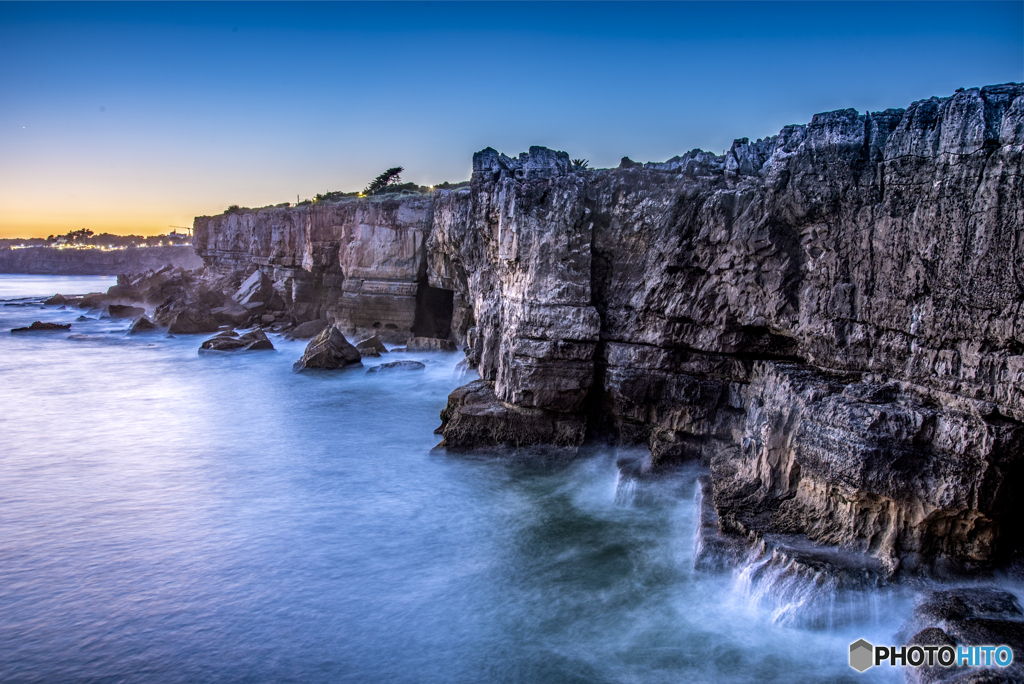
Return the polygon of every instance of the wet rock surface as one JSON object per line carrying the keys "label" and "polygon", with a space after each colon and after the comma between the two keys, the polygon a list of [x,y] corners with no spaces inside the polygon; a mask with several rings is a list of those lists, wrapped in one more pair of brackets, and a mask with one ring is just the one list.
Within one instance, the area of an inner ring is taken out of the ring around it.
{"label": "wet rock surface", "polygon": [[136,320],[131,327],[128,334],[139,334],[158,330],[157,326],[145,316],[142,316]]}
{"label": "wet rock surface", "polygon": [[65,331],[71,329],[71,324],[60,324],[48,322],[35,321],[30,326],[26,327],[15,328],[11,330],[11,333],[25,333],[36,332],[59,331]]}
{"label": "wet rock surface", "polygon": [[578,416],[549,411],[519,407],[503,402],[495,395],[493,382],[478,380],[457,389],[450,394],[446,408],[441,412],[443,442],[439,445],[453,451],[463,451],[495,446],[512,447],[526,447],[544,445],[566,448],[575,448],[581,443],[586,426],[585,420]]}
{"label": "wet rock surface", "polygon": [[200,351],[234,352],[249,351],[274,350],[273,345],[262,330],[258,328],[241,335],[233,331],[225,331],[203,342],[200,347]]}
{"label": "wet rock surface", "polygon": [[425,364],[421,362],[409,360],[398,361],[390,362],[371,367],[367,371],[367,373],[379,373],[383,374],[388,373],[404,371],[413,371],[425,369]]}
{"label": "wet rock surface", "polygon": [[1024,653],[1024,612],[1015,596],[1003,590],[981,587],[926,591],[918,600],[911,617],[901,628],[897,639],[911,644],[949,646],[993,646],[1006,645],[1013,649],[1015,662],[1008,667],[972,667],[965,664],[947,668],[936,665],[905,669],[906,681],[910,684],[977,684],[991,682],[1024,682],[1024,664],[1018,660],[1018,654]]}
{"label": "wet rock surface", "polygon": [[136,318],[146,313],[144,308],[127,305],[110,304],[106,308],[106,314],[112,318]]}

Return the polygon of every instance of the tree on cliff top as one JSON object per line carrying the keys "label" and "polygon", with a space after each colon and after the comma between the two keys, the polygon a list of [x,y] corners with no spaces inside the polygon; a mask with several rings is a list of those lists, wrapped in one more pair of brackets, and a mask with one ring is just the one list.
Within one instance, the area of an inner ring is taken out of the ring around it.
{"label": "tree on cliff top", "polygon": [[388,186],[397,184],[400,180],[400,174],[404,171],[404,167],[394,167],[387,170],[374,179],[364,191],[363,194],[368,195],[377,194],[385,190]]}

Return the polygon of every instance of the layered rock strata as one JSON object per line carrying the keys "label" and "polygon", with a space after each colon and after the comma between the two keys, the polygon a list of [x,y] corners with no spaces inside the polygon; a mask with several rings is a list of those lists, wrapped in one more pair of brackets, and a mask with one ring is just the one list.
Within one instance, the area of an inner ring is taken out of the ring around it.
{"label": "layered rock strata", "polygon": [[[431,196],[411,195],[402,197],[388,196],[249,210],[240,210],[213,217],[197,217],[194,224],[194,248],[209,267],[224,274],[260,272],[272,280],[296,323],[325,317],[338,324],[346,335],[377,334],[383,339],[401,343],[413,334],[417,312],[417,296],[426,297],[424,244],[431,225],[433,204]],[[435,322],[429,320],[430,333],[434,333]]]}
{"label": "layered rock strata", "polygon": [[[696,458],[711,464],[713,498],[721,529],[745,535],[793,534],[871,554],[887,572],[960,572],[988,566],[1012,552],[1019,541],[1010,521],[1023,512],[1011,493],[1021,480],[1024,403],[1024,169],[1024,86],[1013,84],[968,90],[883,112],[830,111],[764,140],[738,139],[724,157],[697,151],[654,165],[624,161],[619,169],[575,168],[566,154],[537,147],[513,159],[488,148],[474,156],[471,186],[421,195],[240,212],[196,221],[196,250],[214,270],[267,274],[296,322],[324,315],[348,330],[392,331],[401,336],[447,337],[467,350],[482,379],[453,393],[443,415],[444,444],[453,449],[495,445],[580,444],[588,434],[650,447],[655,462]],[[433,333],[418,335],[417,320]]]}

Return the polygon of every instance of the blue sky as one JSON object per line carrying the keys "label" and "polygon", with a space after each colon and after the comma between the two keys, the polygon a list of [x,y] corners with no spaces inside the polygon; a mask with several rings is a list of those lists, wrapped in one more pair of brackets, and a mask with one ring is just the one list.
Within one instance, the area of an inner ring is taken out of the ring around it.
{"label": "blue sky", "polygon": [[468,178],[472,153],[489,145],[512,155],[539,144],[567,151],[598,166],[615,166],[624,154],[638,161],[663,160],[696,147],[721,152],[737,137],[764,138],[790,123],[805,123],[816,112],[838,109],[879,110],[973,86],[1024,80],[1024,2],[542,3],[117,3],[0,3],[0,236],[46,234],[79,227],[152,233],[234,205],[261,206],[333,190],[358,190],[387,166],[403,165],[406,179],[426,184]]}

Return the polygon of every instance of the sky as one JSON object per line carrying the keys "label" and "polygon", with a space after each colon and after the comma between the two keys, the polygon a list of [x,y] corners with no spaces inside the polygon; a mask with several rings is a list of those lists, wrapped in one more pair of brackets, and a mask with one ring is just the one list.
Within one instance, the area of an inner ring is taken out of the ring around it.
{"label": "sky", "polygon": [[617,166],[621,157],[658,162],[697,147],[721,154],[738,137],[762,138],[823,111],[847,108],[876,111],[954,92],[956,88],[1024,81],[1024,2],[753,2],[724,2],[378,3],[4,3],[0,2],[0,237],[40,237],[85,227],[98,232],[159,234],[235,205],[255,207],[313,197],[317,192],[360,190],[386,167],[404,166],[403,180],[427,185],[469,179],[472,153],[489,146],[513,156],[537,144],[565,151],[598,167]]}

